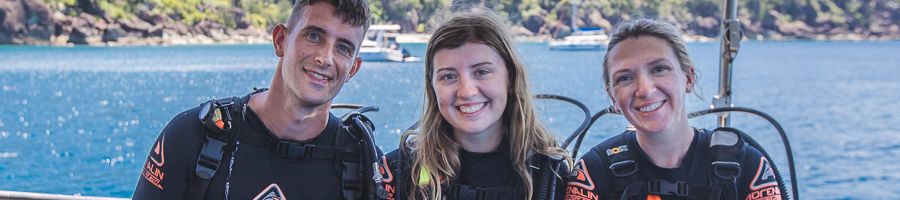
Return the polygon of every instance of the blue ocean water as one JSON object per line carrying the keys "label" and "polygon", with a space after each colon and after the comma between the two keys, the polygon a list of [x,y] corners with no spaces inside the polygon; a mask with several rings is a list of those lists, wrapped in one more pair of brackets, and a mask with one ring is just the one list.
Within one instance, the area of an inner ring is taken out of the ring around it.
{"label": "blue ocean water", "polygon": [[[0,190],[124,197],[131,195],[152,142],[169,119],[178,113],[211,98],[246,95],[253,87],[268,87],[277,60],[270,45],[227,45],[219,46],[127,47],[34,47],[0,46]],[[896,127],[900,120],[900,56],[900,42],[745,42],[737,59],[734,74],[734,104],[764,111],[780,121],[790,136],[798,169],[798,181],[802,197],[814,199],[891,199],[900,191],[900,136]],[[364,63],[362,71],[346,85],[335,102],[358,103],[378,106],[381,111],[368,115],[375,121],[378,144],[386,151],[395,149],[400,132],[415,121],[421,112],[423,79],[423,63]],[[609,105],[600,77],[601,52],[552,52],[542,43],[523,43],[518,46],[528,66],[531,87],[534,93],[550,93],[572,97],[586,103],[593,113]],[[689,110],[705,109],[717,90],[718,68],[718,43],[691,43],[689,49],[700,74],[700,98],[691,97]],[[734,114],[733,125],[749,133],[768,150],[783,173],[787,171],[786,156],[776,131],[763,119],[744,114]],[[537,103],[543,121],[563,139],[581,122],[579,110],[568,104],[541,99]],[[621,131],[627,123],[621,116],[604,117],[592,128],[580,152]],[[691,123],[698,127],[715,127],[714,116],[694,118]],[[423,45],[406,46],[416,55],[422,56]]]}

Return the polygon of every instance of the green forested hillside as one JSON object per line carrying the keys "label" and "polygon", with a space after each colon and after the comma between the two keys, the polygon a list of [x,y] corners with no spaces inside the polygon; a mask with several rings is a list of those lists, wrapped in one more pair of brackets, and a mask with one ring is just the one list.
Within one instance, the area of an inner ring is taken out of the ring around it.
{"label": "green forested hillside", "polygon": [[[60,44],[68,43],[85,44],[110,42],[129,43],[179,43],[258,42],[268,39],[267,32],[275,24],[285,21],[290,11],[292,0],[35,0],[0,1],[0,43],[27,44],[53,43]],[[580,27],[588,26],[608,28],[623,20],[642,18],[658,18],[674,23],[690,35],[701,38],[718,36],[722,1],[716,0],[583,0],[575,2],[578,6],[573,10],[568,0],[369,0],[375,24],[400,24],[404,32],[428,32],[430,18],[455,6],[481,5],[495,10],[511,22],[516,36],[558,38],[570,33],[571,12],[576,12],[575,23]],[[739,2],[739,14],[747,37],[755,39],[898,39],[900,32],[900,0],[744,0]]]}

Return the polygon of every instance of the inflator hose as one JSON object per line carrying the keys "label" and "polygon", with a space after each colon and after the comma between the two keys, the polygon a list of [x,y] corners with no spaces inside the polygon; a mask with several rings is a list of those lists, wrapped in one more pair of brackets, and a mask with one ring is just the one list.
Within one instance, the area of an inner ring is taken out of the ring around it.
{"label": "inflator hose", "polygon": [[[741,112],[753,114],[763,118],[771,123],[776,129],[781,137],[788,160],[790,176],[792,181],[792,194],[795,199],[799,199],[798,180],[796,177],[795,167],[792,150],[789,141],[785,132],[781,125],[772,117],[765,113],[754,109],[742,107],[722,107],[720,108],[716,108],[694,112],[689,114],[687,118],[691,118],[708,114],[726,112]],[[771,161],[772,160],[761,146],[752,139],[747,139],[748,143],[760,150],[767,159]],[[784,187],[783,181],[774,164],[772,166],[775,170],[778,181],[780,187]],[[744,138],[750,138],[749,136],[743,135]],[[786,188],[779,188],[784,192]]]}

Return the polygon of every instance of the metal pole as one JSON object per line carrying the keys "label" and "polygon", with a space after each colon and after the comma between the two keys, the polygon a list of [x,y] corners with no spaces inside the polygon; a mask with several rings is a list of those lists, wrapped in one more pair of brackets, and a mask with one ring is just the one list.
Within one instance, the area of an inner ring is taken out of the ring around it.
{"label": "metal pole", "polygon": [[[719,88],[719,93],[713,98],[711,108],[732,107],[731,97],[732,91],[732,74],[733,62],[737,54],[742,36],[740,24],[737,18],[737,0],[724,0],[723,9],[723,14],[724,20],[721,27],[720,65]],[[729,113],[720,113],[718,117],[718,126],[725,127],[730,125]]]}
{"label": "metal pole", "polygon": [[580,4],[581,3],[577,0],[572,0],[570,1],[571,9],[570,22],[570,26],[572,30],[573,33],[578,30],[576,22],[577,12],[578,4]]}

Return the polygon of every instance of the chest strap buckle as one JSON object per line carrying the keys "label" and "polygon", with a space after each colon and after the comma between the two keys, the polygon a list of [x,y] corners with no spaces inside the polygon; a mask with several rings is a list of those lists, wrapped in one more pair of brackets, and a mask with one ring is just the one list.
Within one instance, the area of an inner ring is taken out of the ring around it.
{"label": "chest strap buckle", "polygon": [[310,144],[300,144],[289,142],[283,141],[279,141],[273,145],[273,153],[279,156],[286,157],[297,157],[306,159],[310,158],[314,158],[315,153],[317,149],[316,145]]}
{"label": "chest strap buckle", "polygon": [[648,182],[648,191],[650,194],[663,195],[673,195],[679,197],[687,197],[689,194],[689,186],[686,182],[680,181],[673,182],[665,180],[654,179],[650,179]]}

